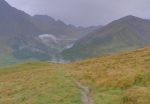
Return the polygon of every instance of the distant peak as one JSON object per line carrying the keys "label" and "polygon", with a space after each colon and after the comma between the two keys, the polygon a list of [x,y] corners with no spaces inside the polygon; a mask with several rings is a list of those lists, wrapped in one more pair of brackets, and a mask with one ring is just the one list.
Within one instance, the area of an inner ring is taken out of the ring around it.
{"label": "distant peak", "polygon": [[35,15],[32,17],[39,19],[47,20],[56,21],[55,19],[47,15]]}
{"label": "distant peak", "polygon": [[123,17],[119,19],[119,21],[130,22],[137,21],[141,21],[143,19],[132,15],[128,15],[128,16]]}
{"label": "distant peak", "polygon": [[63,21],[59,20],[57,20],[57,23],[64,25],[66,25]]}
{"label": "distant peak", "polygon": [[34,17],[40,17],[51,18],[50,16],[46,15],[42,15],[36,14],[38,15],[34,15]]}
{"label": "distant peak", "polygon": [[0,7],[3,7],[10,6],[5,0],[0,0]]}
{"label": "distant peak", "polygon": [[132,15],[128,15],[128,16],[123,17],[126,18],[130,18],[128,19],[133,18],[139,18],[137,17]]}
{"label": "distant peak", "polygon": [[122,17],[121,20],[130,20],[135,19],[139,19],[141,18],[131,15],[127,15],[129,16]]}
{"label": "distant peak", "polygon": [[8,3],[4,0],[0,0],[0,3]]}

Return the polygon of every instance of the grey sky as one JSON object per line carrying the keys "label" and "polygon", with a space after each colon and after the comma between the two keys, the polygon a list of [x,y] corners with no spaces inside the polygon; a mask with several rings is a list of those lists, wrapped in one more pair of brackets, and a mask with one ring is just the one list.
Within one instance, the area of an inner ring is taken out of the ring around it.
{"label": "grey sky", "polygon": [[12,5],[17,8],[23,10],[28,13],[32,15],[35,14],[46,14],[56,19],[58,19],[62,20],[67,23],[70,24],[85,26],[96,25],[101,25],[106,24],[111,21],[127,15],[133,15],[138,16],[144,18],[150,18],[150,0],[5,0],[7,1]]}

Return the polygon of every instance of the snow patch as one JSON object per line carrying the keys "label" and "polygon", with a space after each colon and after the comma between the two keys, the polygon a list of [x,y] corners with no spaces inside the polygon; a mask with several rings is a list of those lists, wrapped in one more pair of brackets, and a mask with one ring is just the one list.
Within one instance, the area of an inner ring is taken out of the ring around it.
{"label": "snow patch", "polygon": [[70,44],[68,45],[64,48],[68,49],[73,47],[74,45],[75,44]]}
{"label": "snow patch", "polygon": [[72,47],[73,47],[73,46],[75,42],[76,41],[78,40],[74,38],[70,39],[72,38],[63,37],[59,38],[61,37],[56,37],[55,35],[51,34],[42,34],[37,37],[43,42],[43,43],[49,47],[53,48],[51,49],[56,49],[60,52],[66,49],[68,49]]}
{"label": "snow patch", "polygon": [[58,41],[57,37],[56,37],[52,34],[41,34],[43,35],[39,35],[39,38],[44,41],[46,42],[50,40],[52,40],[56,43],[58,43],[57,39]]}

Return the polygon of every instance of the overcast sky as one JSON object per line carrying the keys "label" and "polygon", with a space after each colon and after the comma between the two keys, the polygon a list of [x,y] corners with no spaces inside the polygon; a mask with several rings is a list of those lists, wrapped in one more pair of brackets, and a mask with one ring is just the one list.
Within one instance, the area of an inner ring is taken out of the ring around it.
{"label": "overcast sky", "polygon": [[17,8],[23,10],[28,13],[32,15],[37,14],[46,14],[56,19],[60,19],[69,24],[73,24],[79,26],[101,25],[107,24],[109,22],[115,19],[128,15],[133,15],[138,16],[144,18],[150,18],[150,0],[5,0],[7,1],[12,5]]}

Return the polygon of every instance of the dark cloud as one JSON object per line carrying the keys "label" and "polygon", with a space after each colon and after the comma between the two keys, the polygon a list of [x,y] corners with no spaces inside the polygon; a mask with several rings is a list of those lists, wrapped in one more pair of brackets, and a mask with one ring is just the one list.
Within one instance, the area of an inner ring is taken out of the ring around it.
{"label": "dark cloud", "polygon": [[150,8],[149,3],[150,5],[150,0],[5,0],[7,1],[12,5],[19,9],[23,10],[28,13],[33,15],[36,14],[46,14],[56,19],[60,19],[70,24],[86,26],[92,25],[96,25],[105,24],[115,19],[128,15],[133,15],[138,16],[144,18],[150,18]]}

